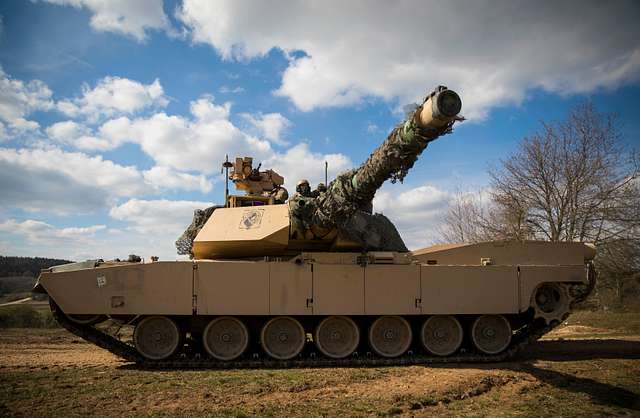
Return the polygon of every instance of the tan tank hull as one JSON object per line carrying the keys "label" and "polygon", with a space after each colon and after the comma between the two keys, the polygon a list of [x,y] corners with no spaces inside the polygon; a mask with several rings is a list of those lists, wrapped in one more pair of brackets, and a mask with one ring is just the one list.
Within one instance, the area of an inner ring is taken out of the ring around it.
{"label": "tan tank hull", "polygon": [[[563,297],[570,298],[568,290],[571,285],[586,285],[588,280],[587,263],[593,256],[592,248],[584,244],[527,242],[523,243],[491,243],[423,249],[413,253],[302,253],[292,259],[234,260],[198,260],[179,262],[104,264],[72,271],[43,271],[37,286],[49,294],[61,311],[73,319],[109,315],[115,318],[131,316],[166,316],[180,322],[207,322],[215,318],[231,317],[249,323],[257,321],[263,325],[270,319],[285,316],[302,325],[305,333],[314,333],[323,318],[340,316],[359,324],[370,323],[372,318],[405,318],[413,329],[430,318],[452,317],[461,319],[486,315],[513,319],[527,315],[547,323],[562,320],[569,312],[571,299],[557,301],[555,309],[541,311],[536,301],[537,289],[546,284],[559,287]],[[260,327],[248,327],[248,338],[260,339]]]}
{"label": "tan tank hull", "polygon": [[[489,243],[463,246],[459,256],[463,263],[449,260],[435,252],[416,255],[377,253],[367,254],[367,263],[362,266],[361,253],[304,253],[288,261],[224,261],[202,260],[171,262],[134,263],[123,265],[103,265],[93,268],[62,272],[42,272],[38,284],[53,298],[63,311],[69,314],[95,314],[230,315],[318,315],[454,314],[520,313],[530,308],[533,288],[546,281],[570,283],[587,281],[585,254],[590,255],[591,248],[583,244],[565,243],[529,242],[525,243]],[[546,265],[538,254],[545,254],[567,262]],[[439,264],[422,262],[424,254],[430,254],[429,260],[440,258]],[[492,260],[491,264],[482,266],[480,260]]]}

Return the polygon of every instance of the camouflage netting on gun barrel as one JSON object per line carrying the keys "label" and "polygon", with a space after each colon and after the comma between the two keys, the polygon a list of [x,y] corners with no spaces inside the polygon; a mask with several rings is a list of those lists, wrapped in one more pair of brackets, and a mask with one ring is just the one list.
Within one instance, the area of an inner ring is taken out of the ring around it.
{"label": "camouflage netting on gun barrel", "polygon": [[188,255],[193,258],[192,248],[194,239],[215,210],[224,206],[213,206],[203,210],[199,209],[195,210],[192,222],[183,233],[179,239],[175,243],[179,255]]}
{"label": "camouflage netting on gun barrel", "polygon": [[341,226],[359,210],[366,210],[371,204],[376,192],[386,180],[390,179],[394,183],[398,180],[402,181],[417,159],[430,142],[442,135],[451,132],[453,122],[440,129],[424,128],[415,123],[422,108],[418,107],[406,121],[396,127],[381,146],[376,149],[365,162],[356,170],[350,171],[339,176],[328,186],[328,191],[318,198],[317,206],[312,222],[324,227]]}

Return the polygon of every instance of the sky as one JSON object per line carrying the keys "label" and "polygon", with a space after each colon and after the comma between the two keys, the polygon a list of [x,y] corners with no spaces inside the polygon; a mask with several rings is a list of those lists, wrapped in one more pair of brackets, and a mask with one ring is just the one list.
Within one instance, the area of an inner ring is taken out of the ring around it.
{"label": "sky", "polygon": [[0,255],[57,257],[74,260],[156,255],[165,260],[178,258],[173,243],[192,219],[193,210],[223,203],[224,179],[220,170],[224,157],[249,156],[283,175],[291,194],[300,178],[308,178],[313,186],[324,178],[324,161],[329,163],[329,177],[360,164],[404,117],[403,107],[421,100],[434,86],[445,85],[461,94],[466,121],[428,147],[402,184],[385,184],[377,194],[373,207],[393,220],[411,250],[436,242],[437,230],[449,202],[458,191],[482,190],[489,185],[487,170],[515,151],[520,140],[540,129],[542,121],[562,121],[576,104],[590,99],[600,112],[617,114],[623,144],[630,149],[640,145],[640,4],[636,1],[411,1],[359,0],[345,1],[75,0],[16,1],[0,2]]}

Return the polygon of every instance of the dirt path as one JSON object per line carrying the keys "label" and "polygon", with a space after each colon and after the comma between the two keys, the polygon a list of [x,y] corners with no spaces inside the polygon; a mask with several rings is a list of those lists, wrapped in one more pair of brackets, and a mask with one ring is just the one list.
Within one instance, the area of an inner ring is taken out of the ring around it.
{"label": "dirt path", "polygon": [[640,335],[607,336],[611,330],[576,326],[550,335],[514,362],[489,365],[464,364],[433,367],[347,368],[342,369],[150,371],[140,370],[99,348],[89,344],[62,330],[0,330],[0,416],[92,415],[96,414],[112,416],[147,414],[165,415],[258,416],[333,416],[337,415],[358,416],[383,415],[426,416],[564,415],[568,416],[603,415],[609,414],[635,416],[640,415]]}
{"label": "dirt path", "polygon": [[0,304],[0,307],[15,305],[22,304],[26,303],[31,301],[33,299],[30,297],[26,297],[28,298],[25,298],[9,302]]}

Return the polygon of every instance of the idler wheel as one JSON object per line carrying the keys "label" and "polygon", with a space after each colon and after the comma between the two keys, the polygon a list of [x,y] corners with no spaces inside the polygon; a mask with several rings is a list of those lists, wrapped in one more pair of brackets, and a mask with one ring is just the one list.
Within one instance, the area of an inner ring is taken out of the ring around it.
{"label": "idler wheel", "polygon": [[431,353],[440,356],[447,356],[452,354],[457,351],[461,344],[463,339],[463,329],[459,322],[454,316],[448,315],[434,315],[427,319],[424,323],[421,330],[421,338],[423,346]]}
{"label": "idler wheel", "polygon": [[348,356],[355,351],[359,343],[360,336],[358,327],[351,318],[344,316],[330,316],[321,321],[316,329],[315,336],[315,341],[318,348],[322,353],[329,357],[337,359],[343,358]]}
{"label": "idler wheel", "polygon": [[501,315],[482,315],[475,320],[472,329],[472,339],[475,346],[482,352],[488,354],[496,354],[501,352],[507,348],[511,341],[512,333],[511,327],[507,319]]}
{"label": "idler wheel", "polygon": [[402,355],[410,346],[412,339],[412,331],[408,322],[403,318],[399,316],[381,316],[373,322],[369,330],[369,342],[373,350],[381,356],[390,358]]}
{"label": "idler wheel", "polygon": [[216,318],[209,322],[204,331],[203,336],[204,347],[209,354],[216,359],[225,361],[232,360],[240,356],[248,346],[249,336],[247,328],[242,321],[237,318],[226,316]]}
{"label": "idler wheel", "polygon": [[286,316],[272,318],[264,325],[261,332],[260,340],[263,348],[267,354],[273,358],[280,360],[288,360],[298,355],[302,350],[306,341],[306,335],[303,327],[296,319]]}
{"label": "idler wheel", "polygon": [[178,327],[174,321],[165,316],[151,316],[143,319],[136,325],[133,336],[134,343],[136,348],[141,355],[148,359],[155,360],[162,360],[167,358],[176,352],[180,343],[180,332]]}
{"label": "idler wheel", "polygon": [[94,315],[90,314],[67,314],[66,316],[73,322],[82,325],[94,325],[104,321],[107,317],[105,315],[97,314]]}

